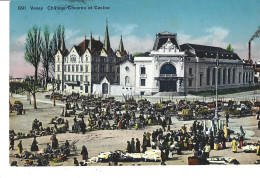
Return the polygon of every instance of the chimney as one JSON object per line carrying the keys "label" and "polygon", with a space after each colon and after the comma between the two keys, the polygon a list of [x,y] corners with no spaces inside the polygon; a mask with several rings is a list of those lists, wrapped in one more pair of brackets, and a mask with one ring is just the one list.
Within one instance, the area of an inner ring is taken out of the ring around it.
{"label": "chimney", "polygon": [[249,41],[248,44],[248,61],[251,61],[251,41]]}

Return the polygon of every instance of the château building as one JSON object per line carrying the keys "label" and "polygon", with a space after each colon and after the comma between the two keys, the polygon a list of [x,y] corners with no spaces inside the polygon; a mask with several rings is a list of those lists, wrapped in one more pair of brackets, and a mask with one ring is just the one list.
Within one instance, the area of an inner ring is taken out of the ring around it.
{"label": "ch\u00e2teau building", "polygon": [[[120,80],[120,70],[119,63],[128,59],[130,57],[125,50],[123,45],[122,34],[119,45],[119,49],[115,51],[111,48],[110,43],[108,28],[108,24],[106,22],[106,27],[104,43],[99,40],[95,40],[91,34],[89,39],[85,39],[78,45],[74,45],[69,52],[66,48],[64,38],[60,48],[55,56],[55,79],[60,81],[57,87],[58,92],[59,91],[71,93],[73,92],[84,93],[92,93],[93,89],[93,84],[99,84],[104,77],[112,84],[119,84]],[[104,90],[109,90],[105,86]]]}

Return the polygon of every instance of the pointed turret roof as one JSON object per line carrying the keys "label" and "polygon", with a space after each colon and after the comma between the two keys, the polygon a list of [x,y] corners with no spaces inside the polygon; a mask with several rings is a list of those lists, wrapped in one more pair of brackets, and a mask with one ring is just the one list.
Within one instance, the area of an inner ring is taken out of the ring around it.
{"label": "pointed turret roof", "polygon": [[121,34],[120,44],[119,45],[119,49],[120,53],[124,51],[124,48],[122,39],[122,35]]}
{"label": "pointed turret roof", "polygon": [[92,31],[90,37],[90,38],[88,46],[89,49],[92,50],[93,43],[92,40]]}
{"label": "pointed turret roof", "polygon": [[110,45],[109,35],[108,30],[108,23],[106,20],[106,29],[104,43],[104,47],[103,48],[107,51],[111,48]]}

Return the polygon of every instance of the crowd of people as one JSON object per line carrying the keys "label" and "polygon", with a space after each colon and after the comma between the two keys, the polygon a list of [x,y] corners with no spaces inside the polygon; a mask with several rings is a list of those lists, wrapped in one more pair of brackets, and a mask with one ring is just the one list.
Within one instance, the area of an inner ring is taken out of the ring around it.
{"label": "crowd of people", "polygon": [[[42,123],[36,119],[32,122],[32,129],[30,132],[30,136],[34,138],[31,147],[31,151],[39,151],[38,144],[36,140],[36,136],[51,135],[51,146],[49,142],[44,150],[45,153],[52,153],[61,148],[61,153],[69,157],[70,153],[70,145],[67,140],[64,147],[59,146],[58,140],[56,134],[68,131],[85,134],[88,127],[90,130],[97,129],[142,129],[149,126],[155,125],[159,125],[162,127],[152,132],[153,133],[144,132],[143,136],[142,145],[138,138],[132,138],[132,140],[127,142],[127,146],[126,151],[129,153],[145,153],[148,148],[161,150],[161,154],[162,164],[165,164],[165,162],[175,150],[177,155],[182,155],[182,152],[188,150],[194,152],[194,156],[199,157],[204,160],[209,157],[211,150],[226,149],[226,142],[229,141],[230,135],[229,131],[225,137],[224,131],[220,129],[216,131],[206,134],[204,133],[202,123],[196,121],[195,120],[189,132],[185,124],[180,130],[175,131],[171,130],[172,120],[171,121],[172,111],[171,113],[172,105],[170,108],[166,102],[159,110],[157,105],[150,104],[147,100],[144,100],[143,104],[136,105],[136,108],[126,107],[122,111],[122,107],[117,107],[116,109],[109,103],[101,107],[100,103],[91,108],[88,105],[82,104],[81,109],[76,101],[71,108],[70,104],[66,103],[60,115],[68,118],[70,115],[69,109],[74,112],[73,124],[70,131],[68,119],[65,119],[56,117],[50,121],[55,126],[43,128]],[[237,153],[237,147],[242,149],[244,140],[244,134],[240,134],[232,139],[232,151]],[[86,146],[83,146],[81,152],[82,160],[88,160],[88,152]],[[10,131],[10,149],[14,150],[14,136],[16,135],[14,131]],[[18,145],[18,154],[24,153],[21,139]],[[227,112],[226,117],[226,125],[228,128],[229,120],[229,115]],[[255,117],[259,120],[259,112]],[[258,127],[260,130],[260,120],[258,123]],[[73,163],[77,164],[77,158]],[[76,114],[78,110],[80,114]],[[58,125],[62,125],[62,127],[58,127]]]}

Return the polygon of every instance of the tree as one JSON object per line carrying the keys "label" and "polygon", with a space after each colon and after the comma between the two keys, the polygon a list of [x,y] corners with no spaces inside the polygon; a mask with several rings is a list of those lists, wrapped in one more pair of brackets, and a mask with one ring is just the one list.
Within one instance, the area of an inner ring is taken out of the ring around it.
{"label": "tree", "polygon": [[34,77],[33,84],[32,93],[34,100],[34,105],[33,103],[34,109],[37,109],[36,102],[36,93],[37,75],[39,65],[42,49],[41,50],[42,44],[41,29],[35,25],[28,31],[25,46],[25,53],[24,57],[26,61],[30,63],[34,68],[35,69],[34,73]]}
{"label": "tree", "polygon": [[45,90],[47,87],[49,75],[49,68],[50,64],[54,57],[53,56],[51,47],[50,34],[49,28],[46,24],[44,27],[43,37],[42,46],[41,60],[42,64],[44,70],[42,71],[43,79],[45,79],[44,86]]}
{"label": "tree", "polygon": [[51,42],[51,57],[50,61],[51,63],[52,71],[55,71],[55,55],[57,54],[58,50],[61,50],[65,44],[64,45],[63,41],[65,37],[65,30],[64,25],[62,28],[61,25],[57,25],[59,26],[54,30],[53,36]]}
{"label": "tree", "polygon": [[226,49],[228,51],[233,53],[234,51],[234,50],[231,45],[232,44],[229,44]]}

